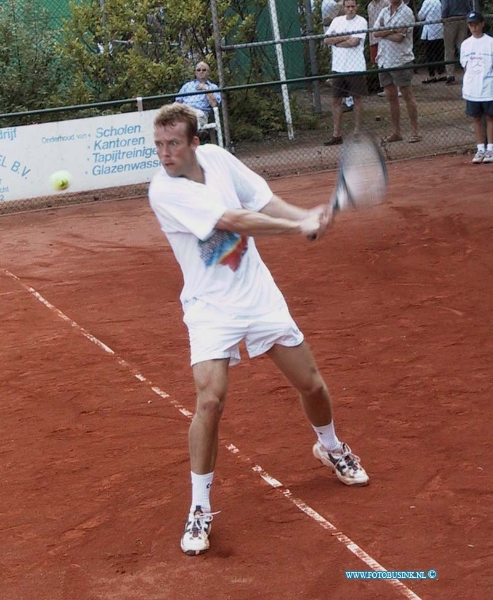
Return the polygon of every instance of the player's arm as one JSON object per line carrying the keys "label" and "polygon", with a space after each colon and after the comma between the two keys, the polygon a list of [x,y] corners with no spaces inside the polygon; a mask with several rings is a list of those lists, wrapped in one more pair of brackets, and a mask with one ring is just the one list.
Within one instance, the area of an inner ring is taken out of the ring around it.
{"label": "player's arm", "polygon": [[297,218],[293,219],[282,217],[274,217],[262,212],[258,212],[241,209],[227,209],[216,224],[215,229],[224,230],[240,234],[253,236],[266,235],[300,234],[306,237],[313,236],[319,237],[324,232],[330,218],[328,212],[305,211],[308,213],[301,219]]}

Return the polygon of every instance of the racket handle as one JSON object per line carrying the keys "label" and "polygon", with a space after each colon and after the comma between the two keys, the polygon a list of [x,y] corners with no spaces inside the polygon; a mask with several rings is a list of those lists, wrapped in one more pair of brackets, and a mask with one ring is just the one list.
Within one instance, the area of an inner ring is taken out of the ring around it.
{"label": "racket handle", "polygon": [[[334,201],[330,200],[332,201],[328,204],[331,208],[332,214],[333,214],[339,211],[340,209],[338,202]],[[310,241],[314,241],[317,239],[317,235],[313,234],[309,236],[306,237]]]}

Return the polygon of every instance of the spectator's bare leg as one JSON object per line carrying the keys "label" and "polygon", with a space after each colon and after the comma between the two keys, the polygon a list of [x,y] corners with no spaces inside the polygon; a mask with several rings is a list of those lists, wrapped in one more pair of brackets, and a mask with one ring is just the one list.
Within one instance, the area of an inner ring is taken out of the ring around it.
{"label": "spectator's bare leg", "polygon": [[342,107],[341,98],[333,97],[332,100],[332,105],[333,127],[333,136],[338,137],[342,136],[342,130],[341,126],[342,116]]}
{"label": "spectator's bare leg", "polygon": [[393,83],[385,87],[386,96],[389,103],[392,124],[393,126],[393,131],[392,136],[397,138],[401,138],[400,125],[400,109],[398,97],[398,89]]}
{"label": "spectator's bare leg", "polygon": [[[473,123],[474,127],[475,139],[477,144],[485,144],[485,136],[483,126],[483,119],[482,115],[477,117],[473,117]],[[490,133],[493,133],[493,125],[491,126],[492,132],[488,131],[489,127],[488,128],[489,122],[487,122],[488,142],[490,139]],[[493,118],[492,121],[493,123]]]}
{"label": "spectator's bare leg", "polygon": [[417,105],[412,89],[411,85],[402,87],[400,89],[406,105],[410,121],[412,133],[412,136],[419,137],[418,113],[417,109]]}
{"label": "spectator's bare leg", "polygon": [[486,120],[487,138],[487,143],[489,144],[493,144],[493,116],[486,116]]}
{"label": "spectator's bare leg", "polygon": [[354,96],[354,133],[359,134],[361,129],[361,125],[363,116],[363,98],[360,96]]}

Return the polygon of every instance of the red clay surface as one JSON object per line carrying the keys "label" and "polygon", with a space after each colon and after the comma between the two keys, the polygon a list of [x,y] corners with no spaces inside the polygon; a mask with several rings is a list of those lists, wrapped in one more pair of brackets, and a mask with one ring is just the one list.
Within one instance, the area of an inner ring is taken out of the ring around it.
{"label": "red clay surface", "polygon": [[[342,215],[322,241],[316,243],[285,237],[258,240],[259,247],[285,295],[325,374],[333,396],[338,435],[353,447],[371,476],[371,486],[352,490],[342,485],[312,458],[313,433],[304,419],[295,394],[265,357],[232,368],[230,392],[221,431],[221,445],[213,496],[213,509],[223,511],[215,518],[211,552],[193,559],[180,553],[179,540],[189,504],[188,421],[174,403],[193,411],[195,395],[188,363],[188,340],[178,303],[181,275],[145,199],[1,217],[0,300],[1,331],[0,460],[0,599],[5,600],[296,600],[370,600],[415,597],[385,581],[347,581],[344,571],[369,569],[335,537],[263,480],[250,466],[225,448],[230,443],[328,521],[388,570],[437,570],[437,580],[402,581],[419,599],[490,599],[493,580],[491,439],[493,387],[493,165],[470,165],[470,157],[455,156],[391,164],[389,201],[369,212]],[[302,205],[325,201],[334,173],[272,181],[274,191]],[[108,353],[55,311],[59,310],[116,353]],[[150,382],[171,396],[165,399],[153,392]],[[34,290],[52,305],[51,309],[38,300]]]}

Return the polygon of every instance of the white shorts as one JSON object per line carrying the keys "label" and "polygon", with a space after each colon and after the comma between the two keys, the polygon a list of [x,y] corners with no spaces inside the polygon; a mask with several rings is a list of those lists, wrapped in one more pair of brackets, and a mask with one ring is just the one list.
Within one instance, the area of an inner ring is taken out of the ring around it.
{"label": "white shorts", "polygon": [[289,347],[299,346],[303,341],[304,337],[289,313],[287,306],[262,315],[250,316],[238,316],[226,314],[215,307],[198,299],[187,311],[183,319],[188,328],[191,352],[191,365],[208,360],[229,358],[231,366],[240,363],[240,342],[245,341],[246,349],[250,358],[256,357],[270,350],[274,344],[278,344]]}

